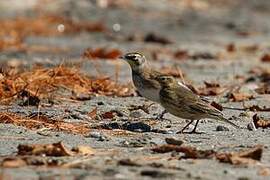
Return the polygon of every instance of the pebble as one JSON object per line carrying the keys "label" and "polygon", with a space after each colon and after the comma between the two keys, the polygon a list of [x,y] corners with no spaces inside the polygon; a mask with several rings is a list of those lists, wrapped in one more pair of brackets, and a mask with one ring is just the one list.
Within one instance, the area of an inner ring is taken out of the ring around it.
{"label": "pebble", "polygon": [[172,134],[175,133],[171,130],[157,129],[152,129],[151,132],[165,134]]}
{"label": "pebble", "polygon": [[104,136],[102,136],[96,140],[100,141],[108,141],[108,138]]}
{"label": "pebble", "polygon": [[90,132],[88,136],[85,137],[88,137],[95,138],[99,141],[106,141],[104,140],[108,141],[108,138],[101,133],[99,132]]}
{"label": "pebble", "polygon": [[102,136],[100,132],[91,132],[86,136],[89,137],[96,138],[100,138]]}
{"label": "pebble", "polygon": [[135,118],[140,118],[142,115],[143,114],[139,111],[134,111],[130,112],[130,117]]}
{"label": "pebble", "polygon": [[148,176],[154,178],[168,178],[168,177],[172,178],[173,174],[167,172],[163,172],[159,170],[149,170],[146,169],[142,170],[140,174],[143,176]]}
{"label": "pebble", "polygon": [[173,138],[165,138],[166,143],[169,144],[175,145],[179,145],[179,146],[183,144],[184,142],[185,141]]}
{"label": "pebble", "polygon": [[131,131],[140,132],[150,132],[151,130],[151,126],[142,122],[136,122],[132,123],[128,122],[122,125],[123,129]]}
{"label": "pebble", "polygon": [[217,125],[216,131],[229,131],[229,128],[225,127],[226,126],[219,125],[218,127]]}
{"label": "pebble", "polygon": [[100,101],[101,102],[97,102],[97,105],[104,105],[104,102]]}

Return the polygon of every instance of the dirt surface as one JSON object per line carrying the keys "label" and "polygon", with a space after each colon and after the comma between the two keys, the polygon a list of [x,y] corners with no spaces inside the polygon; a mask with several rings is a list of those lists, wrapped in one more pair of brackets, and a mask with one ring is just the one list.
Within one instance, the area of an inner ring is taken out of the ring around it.
{"label": "dirt surface", "polygon": [[[121,54],[137,50],[144,54],[155,69],[170,72],[182,73],[186,82],[197,88],[204,87],[204,82],[216,82],[221,86],[238,88],[239,92],[253,95],[254,99],[237,102],[228,99],[227,92],[208,97],[226,107],[239,107],[255,105],[270,108],[270,93],[256,93],[254,89],[260,84],[261,79],[249,71],[256,69],[270,69],[270,57],[263,62],[262,57],[270,51],[270,2],[262,0],[255,1],[249,0],[226,1],[202,0],[162,0],[158,1],[148,0],[118,0],[114,1],[106,0],[53,1],[47,0],[30,0],[22,4],[18,1],[13,0],[11,5],[4,1],[0,2],[1,20],[13,19],[17,17],[31,18],[51,14],[71,19],[75,22],[99,22],[106,30],[91,32],[87,30],[75,30],[71,33],[59,33],[63,27],[60,22],[50,34],[29,33],[23,37],[23,44],[0,49],[0,60],[2,65],[17,66],[30,71],[36,64],[49,68],[64,64],[70,67],[80,65],[80,71],[93,77],[106,76],[120,84],[131,84],[131,73],[128,64],[116,58],[97,57],[83,58],[83,54],[87,48],[94,49],[118,50]],[[54,104],[42,101],[39,107],[33,106],[22,106],[20,101],[14,101],[9,104],[2,103],[0,112],[8,112],[26,117],[37,114],[55,119],[61,119],[69,123],[85,124],[88,128],[86,133],[63,131],[48,127],[28,128],[24,124],[0,123],[0,179],[153,179],[270,179],[270,137],[269,128],[248,130],[248,125],[253,121],[252,116],[256,113],[261,117],[270,120],[269,110],[264,112],[245,111],[224,109],[224,115],[243,128],[237,129],[229,125],[209,120],[201,120],[198,127],[199,134],[176,134],[188,121],[166,114],[165,118],[170,120],[156,120],[155,117],[164,110],[157,104],[147,107],[151,102],[139,96],[115,97],[96,95],[87,100],[55,99]],[[183,141],[185,146],[191,146],[201,150],[212,150],[219,153],[245,151],[257,145],[263,145],[262,159],[246,163],[223,163],[214,158],[184,158],[182,152],[155,153],[152,148],[166,144],[165,138],[172,138]],[[48,144],[61,142],[69,149],[82,145],[92,147],[95,153],[87,156],[24,156],[18,155],[18,144]],[[8,158],[27,158],[27,165],[19,165],[15,168],[5,167],[3,162]],[[66,97],[72,94],[64,89],[60,92]],[[96,109],[96,114],[88,115]],[[264,84],[270,84],[269,79]]]}

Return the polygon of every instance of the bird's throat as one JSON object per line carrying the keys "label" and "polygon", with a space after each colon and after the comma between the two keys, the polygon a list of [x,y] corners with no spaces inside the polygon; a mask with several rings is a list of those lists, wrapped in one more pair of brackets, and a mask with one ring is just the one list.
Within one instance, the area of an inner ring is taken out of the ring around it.
{"label": "bird's throat", "polygon": [[143,65],[135,67],[133,67],[132,70],[134,74],[142,75],[143,74],[146,72],[148,72],[148,70],[149,70],[147,66]]}

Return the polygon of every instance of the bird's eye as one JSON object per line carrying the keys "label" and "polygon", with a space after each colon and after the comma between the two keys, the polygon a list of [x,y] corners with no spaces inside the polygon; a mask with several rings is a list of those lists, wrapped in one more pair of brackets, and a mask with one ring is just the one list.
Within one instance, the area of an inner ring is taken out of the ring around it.
{"label": "bird's eye", "polygon": [[133,55],[135,56],[131,56],[130,59],[132,59],[134,61],[138,61],[138,60],[137,56]]}

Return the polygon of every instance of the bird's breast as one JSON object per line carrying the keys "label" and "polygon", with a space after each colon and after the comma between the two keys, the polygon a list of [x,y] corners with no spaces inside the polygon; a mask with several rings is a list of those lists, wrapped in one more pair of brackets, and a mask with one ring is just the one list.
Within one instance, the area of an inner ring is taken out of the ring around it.
{"label": "bird's breast", "polygon": [[152,101],[156,102],[160,102],[159,94],[159,90],[155,89],[148,89],[140,88],[142,89],[138,89],[139,93],[144,97]]}
{"label": "bird's breast", "polygon": [[137,75],[133,75],[133,82],[137,90],[139,91],[140,95],[152,101],[156,102],[160,102],[159,93],[160,88],[155,87],[154,84],[152,84],[151,80],[148,80],[142,77]]}

